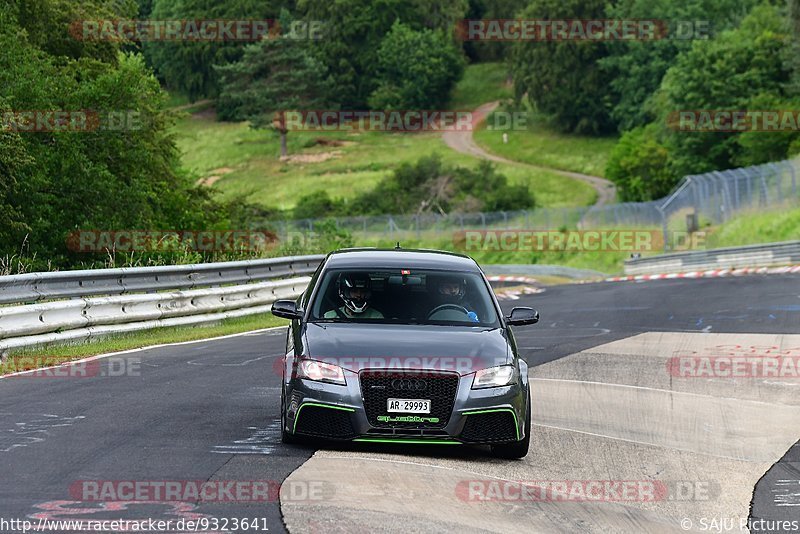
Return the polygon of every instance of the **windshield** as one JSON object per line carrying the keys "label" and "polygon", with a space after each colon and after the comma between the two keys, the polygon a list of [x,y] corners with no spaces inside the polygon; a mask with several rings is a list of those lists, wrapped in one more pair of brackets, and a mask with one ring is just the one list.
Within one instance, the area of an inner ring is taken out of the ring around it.
{"label": "windshield", "polygon": [[316,322],[359,322],[475,326],[499,326],[497,313],[484,279],[477,273],[466,272],[402,269],[377,269],[373,270],[330,270],[325,273],[312,303],[310,320]]}

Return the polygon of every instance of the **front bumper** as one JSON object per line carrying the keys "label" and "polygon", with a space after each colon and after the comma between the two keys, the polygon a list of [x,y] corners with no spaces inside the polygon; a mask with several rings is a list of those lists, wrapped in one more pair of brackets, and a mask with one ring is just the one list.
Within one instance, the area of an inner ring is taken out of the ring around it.
{"label": "front bumper", "polygon": [[[523,439],[525,414],[528,400],[527,381],[520,381],[508,386],[475,390],[471,389],[472,375],[460,376],[456,390],[452,409],[446,422],[442,418],[437,425],[426,421],[416,422],[414,414],[407,414],[411,418],[400,426],[387,423],[375,423],[374,408],[372,405],[372,420],[367,412],[358,373],[345,371],[346,385],[336,385],[295,378],[286,385],[286,430],[294,434],[330,439],[372,442],[392,442],[434,444],[455,444],[508,443]],[[426,398],[423,392],[417,398]],[[406,414],[391,414],[402,417]]]}

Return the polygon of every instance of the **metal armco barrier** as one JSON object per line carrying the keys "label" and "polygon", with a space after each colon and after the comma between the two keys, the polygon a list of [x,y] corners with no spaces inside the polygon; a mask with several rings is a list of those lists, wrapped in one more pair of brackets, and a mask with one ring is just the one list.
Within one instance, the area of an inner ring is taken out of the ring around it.
{"label": "metal armco barrier", "polygon": [[324,257],[319,255],[209,264],[37,273],[0,277],[0,304],[18,304],[0,307],[0,354],[7,349],[55,342],[90,338],[102,334],[126,332],[162,326],[196,324],[269,311],[271,303],[281,298],[295,298],[304,291],[313,273]]}
{"label": "metal armco barrier", "polygon": [[785,242],[715,249],[710,250],[675,253],[651,257],[625,260],[625,274],[631,275],[665,273],[675,273],[700,270],[723,269],[733,269],[751,267],[767,267],[796,264],[800,264],[800,241]]}
{"label": "metal armco barrier", "polygon": [[230,262],[169,266],[33,273],[0,277],[0,304],[6,304],[98,295],[118,295],[128,293],[194,288],[245,283],[312,274],[325,256],[317,255]]}

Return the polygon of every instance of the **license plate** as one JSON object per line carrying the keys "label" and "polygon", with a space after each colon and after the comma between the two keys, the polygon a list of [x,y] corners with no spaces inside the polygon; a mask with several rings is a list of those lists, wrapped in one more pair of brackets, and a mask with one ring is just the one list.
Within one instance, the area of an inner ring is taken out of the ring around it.
{"label": "license plate", "polygon": [[430,413],[430,407],[431,401],[427,399],[401,399],[389,398],[387,401],[387,412],[402,413]]}

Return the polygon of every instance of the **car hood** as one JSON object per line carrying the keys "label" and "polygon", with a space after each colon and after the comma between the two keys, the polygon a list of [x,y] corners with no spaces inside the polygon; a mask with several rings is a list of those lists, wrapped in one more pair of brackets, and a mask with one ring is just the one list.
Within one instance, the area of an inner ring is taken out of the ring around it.
{"label": "car hood", "polygon": [[405,370],[424,369],[446,371],[456,371],[463,375],[485,368],[510,363],[511,357],[508,343],[503,328],[417,325],[385,325],[363,324],[307,323],[304,327],[304,356],[334,364],[355,372],[367,369],[392,369]]}

